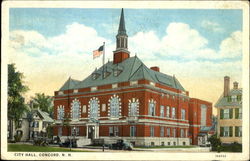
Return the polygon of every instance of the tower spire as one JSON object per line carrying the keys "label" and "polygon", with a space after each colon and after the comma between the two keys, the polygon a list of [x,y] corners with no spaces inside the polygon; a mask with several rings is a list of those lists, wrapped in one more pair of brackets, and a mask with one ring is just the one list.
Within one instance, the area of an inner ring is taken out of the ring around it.
{"label": "tower spire", "polygon": [[118,31],[118,35],[127,35],[126,32],[125,23],[124,16],[124,12],[122,7],[122,9],[120,19],[120,21]]}
{"label": "tower spire", "polygon": [[123,7],[121,11],[121,12],[119,25],[118,32],[116,36],[116,50],[114,52],[114,59],[113,63],[116,64],[121,62],[126,59],[130,57],[129,54],[130,52],[128,50],[128,37],[126,33],[125,22]]}

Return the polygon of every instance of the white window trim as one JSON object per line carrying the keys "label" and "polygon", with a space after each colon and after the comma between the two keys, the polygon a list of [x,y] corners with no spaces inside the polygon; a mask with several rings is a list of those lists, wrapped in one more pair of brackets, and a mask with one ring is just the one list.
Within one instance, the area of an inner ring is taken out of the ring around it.
{"label": "white window trim", "polygon": [[137,85],[138,83],[138,81],[130,81],[130,86]]}
{"label": "white window trim", "polygon": [[112,84],[112,88],[118,88],[118,84],[116,83],[117,84]]}
{"label": "white window trim", "polygon": [[97,86],[93,86],[95,87],[91,87],[91,91],[96,91],[97,90]]}

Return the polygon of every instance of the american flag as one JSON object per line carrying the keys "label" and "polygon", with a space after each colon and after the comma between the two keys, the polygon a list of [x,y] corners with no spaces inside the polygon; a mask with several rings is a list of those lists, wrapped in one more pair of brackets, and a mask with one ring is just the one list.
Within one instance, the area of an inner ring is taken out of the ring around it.
{"label": "american flag", "polygon": [[104,45],[101,46],[97,49],[99,50],[94,50],[93,53],[93,59],[97,58],[98,57],[102,54],[103,54]]}

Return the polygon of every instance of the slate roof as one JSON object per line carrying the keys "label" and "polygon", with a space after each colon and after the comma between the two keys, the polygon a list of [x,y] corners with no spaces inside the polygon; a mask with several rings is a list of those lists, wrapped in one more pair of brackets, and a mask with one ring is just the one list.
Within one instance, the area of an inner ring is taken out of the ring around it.
{"label": "slate roof", "polygon": [[[228,100],[228,97],[224,97],[223,93],[215,105],[215,107],[219,108],[217,107],[230,106],[242,106],[241,102],[231,102],[233,101],[229,102]],[[229,93],[229,96],[236,95],[242,95],[242,88],[238,88],[240,89],[231,89]]]}
{"label": "slate roof", "polygon": [[[155,71],[150,69],[145,65],[142,62],[137,56],[135,56],[127,59],[122,62],[117,64],[113,64],[113,62],[108,62],[98,69],[97,68],[94,72],[85,79],[81,81],[74,80],[70,78],[68,79],[60,89],[61,90],[76,89],[90,87],[108,84],[121,83],[119,82],[134,81],[144,79],[157,83],[163,84],[176,89],[181,89],[179,90],[185,91],[185,90],[177,79],[173,76],[172,76]],[[104,70],[110,73],[110,75],[105,78],[103,78],[103,69],[104,67]],[[118,76],[114,76],[114,70],[122,70],[122,71]],[[92,75],[94,73],[100,74],[99,75],[98,79],[93,80]]]}
{"label": "slate roof", "polygon": [[44,122],[53,122],[53,120],[49,115],[48,113],[40,110],[41,109],[37,109],[34,111],[37,111],[41,116]]}

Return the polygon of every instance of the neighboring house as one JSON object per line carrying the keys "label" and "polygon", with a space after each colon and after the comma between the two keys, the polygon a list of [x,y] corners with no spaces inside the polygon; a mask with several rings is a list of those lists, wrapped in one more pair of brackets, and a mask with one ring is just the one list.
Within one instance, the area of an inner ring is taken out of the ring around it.
{"label": "neighboring house", "polygon": [[[116,39],[116,49],[113,55],[113,61],[109,61],[98,69],[94,70],[92,74],[82,81],[79,81],[69,78],[59,90],[55,91],[54,102],[54,116],[55,120],[54,132],[54,136],[60,136],[63,141],[69,136],[74,136],[83,144],[85,140],[103,139],[109,143],[114,142],[118,139],[124,139],[136,145],[144,146],[165,145],[173,146],[174,145],[184,145],[197,144],[198,136],[201,127],[208,127],[212,126],[212,103],[205,101],[189,97],[189,92],[185,90],[176,77],[165,74],[161,72],[159,67],[154,67],[148,68],[137,56],[131,57],[128,48],[128,37],[126,33],[124,15],[122,9],[118,32]],[[64,126],[65,119],[69,120],[68,126]]]}
{"label": "neighboring house", "polygon": [[231,143],[235,142],[242,143],[242,88],[238,88],[238,83],[236,82],[233,83],[233,89],[230,90],[230,79],[228,76],[224,76],[224,91],[223,93],[215,105],[217,109],[218,118],[217,131],[218,137],[220,137],[222,143]]}
{"label": "neighboring house", "polygon": [[39,109],[36,109],[32,110],[32,120],[29,125],[29,132],[30,140],[34,140],[33,139],[38,137],[41,136],[46,133],[46,128],[54,122],[52,118],[51,118],[47,112],[44,112]]}
{"label": "neighboring house", "polygon": [[9,136],[11,129],[13,132],[13,136],[17,135],[16,134],[22,134],[21,141],[27,141],[32,140],[37,137],[41,135],[41,131],[42,133],[46,133],[46,128],[54,122],[53,119],[50,118],[49,114],[38,109],[34,109],[32,110],[24,113],[22,117],[17,124],[16,126],[14,122],[13,121],[12,127],[9,119],[8,122],[8,139],[12,140],[15,138],[10,138],[10,134]]}
{"label": "neighboring house", "polygon": [[17,122],[17,126],[13,120],[12,124],[11,126],[11,122],[12,121],[8,120],[8,139],[12,140],[15,138],[11,138],[10,134],[11,130],[13,133],[13,137],[18,134],[18,135],[22,135],[20,142],[21,141],[28,141],[29,139],[29,112],[25,112],[22,116],[22,118]]}

